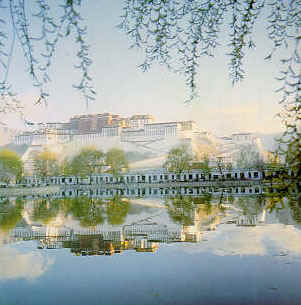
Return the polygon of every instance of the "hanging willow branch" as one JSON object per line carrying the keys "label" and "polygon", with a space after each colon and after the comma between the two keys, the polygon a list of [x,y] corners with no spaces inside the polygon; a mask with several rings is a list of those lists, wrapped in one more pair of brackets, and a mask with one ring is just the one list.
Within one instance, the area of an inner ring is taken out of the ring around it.
{"label": "hanging willow branch", "polygon": [[[82,77],[79,83],[73,86],[81,92],[84,98],[87,103],[95,98],[96,93],[92,85],[92,80],[89,74],[89,69],[92,62],[89,56],[89,47],[86,41],[86,36],[87,30],[80,15],[81,5],[81,0],[72,1],[70,0],[51,2],[44,0],[27,1],[23,0],[0,0],[0,6],[2,14],[0,14],[0,70],[3,77],[0,81],[0,112],[14,111],[20,107],[20,103],[13,97],[12,88],[8,81],[9,79],[10,63],[13,57],[13,52],[16,47],[22,47],[25,62],[26,70],[32,79],[33,85],[38,88],[40,93],[36,103],[46,103],[49,95],[47,86],[51,79],[49,71],[53,61],[57,45],[67,36],[72,36],[76,45],[78,45],[78,50],[76,55],[78,59],[75,68],[80,69]],[[33,36],[33,19],[40,24],[39,33]],[[10,16],[9,20],[1,17],[2,16]]]}
{"label": "hanging willow branch", "polygon": [[300,89],[301,77],[300,47],[301,43],[301,0],[219,0],[215,1],[201,0],[125,0],[121,24],[119,26],[130,38],[133,42],[132,47],[137,47],[143,49],[145,54],[145,61],[141,66],[143,70],[149,69],[154,61],[164,64],[171,70],[183,74],[190,92],[189,102],[195,98],[199,90],[196,79],[201,67],[201,59],[205,56],[214,56],[214,51],[218,43],[221,32],[226,33],[228,37],[229,74],[233,84],[242,80],[246,75],[243,65],[245,57],[249,49],[257,47],[253,38],[253,32],[260,15],[264,9],[268,16],[267,37],[273,42],[273,47],[265,58],[270,60],[278,50],[285,51],[287,57],[280,60],[283,67],[278,78],[282,88],[278,90],[282,95],[280,102],[283,106],[283,111],[279,114],[287,131],[279,140],[279,148],[278,153],[283,155],[287,164],[293,172],[293,178],[286,179],[288,190],[301,194],[301,137],[300,133],[301,107]]}
{"label": "hanging willow branch", "polygon": [[[243,65],[246,54],[256,46],[253,36],[254,28],[264,10],[267,15],[267,38],[272,41],[273,47],[267,54],[266,59],[272,59],[277,51],[286,52],[286,57],[281,60],[282,66],[278,79],[281,85],[279,91],[282,95],[281,102],[284,110],[279,114],[286,128],[286,132],[280,140],[279,152],[285,156],[287,164],[291,166],[296,177],[300,177],[300,108],[300,77],[301,65],[300,61],[301,19],[301,0],[124,0],[123,12],[119,26],[131,40],[131,47],[142,49],[144,53],[144,59],[140,66],[143,71],[149,70],[154,62],[164,65],[172,71],[183,74],[190,92],[188,101],[195,99],[199,90],[197,77],[200,72],[202,57],[214,57],[215,50],[219,45],[220,33],[227,35],[227,54],[229,58],[229,76],[234,85],[246,76]],[[86,41],[87,30],[80,15],[82,0],[59,0],[54,2],[43,0],[0,0],[0,71],[4,73],[0,75],[0,111],[19,109],[20,105],[14,97],[9,80],[10,64],[15,46],[22,46],[27,70],[33,81],[33,85],[39,88],[40,94],[37,103],[45,102],[48,96],[47,85],[50,80],[49,69],[52,65],[57,45],[66,37],[72,36],[77,50],[77,62],[75,67],[81,71],[81,80],[74,87],[81,92],[87,103],[95,98],[95,91],[92,86],[89,71],[92,62],[89,56],[89,47]],[[34,38],[32,26],[33,17],[40,21],[40,33]],[[300,178],[294,186],[300,190]],[[9,20],[2,16],[11,16]],[[33,15],[33,7],[37,10]]]}

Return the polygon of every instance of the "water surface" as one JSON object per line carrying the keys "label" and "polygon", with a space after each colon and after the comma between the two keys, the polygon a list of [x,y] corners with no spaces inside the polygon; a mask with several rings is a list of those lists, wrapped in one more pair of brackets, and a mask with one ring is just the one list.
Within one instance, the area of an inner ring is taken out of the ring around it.
{"label": "water surface", "polygon": [[69,304],[247,304],[300,304],[301,256],[300,206],[288,202],[272,204],[274,199],[255,196],[214,198],[210,196],[145,199],[107,198],[89,198],[84,196],[74,198],[2,199],[0,206],[0,305]]}

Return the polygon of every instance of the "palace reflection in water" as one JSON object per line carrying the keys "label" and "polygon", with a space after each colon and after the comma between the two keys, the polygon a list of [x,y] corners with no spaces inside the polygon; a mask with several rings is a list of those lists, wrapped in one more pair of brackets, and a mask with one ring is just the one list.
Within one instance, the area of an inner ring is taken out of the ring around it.
{"label": "palace reflection in water", "polygon": [[139,196],[120,196],[119,191],[112,189],[102,195],[87,188],[70,193],[67,189],[52,195],[25,196],[21,198],[0,198],[0,304],[38,305],[43,304],[119,304],[220,304],[263,304],[300,304],[301,295],[298,288],[301,269],[301,205],[292,199],[260,194],[235,194],[228,192],[193,194],[189,190],[184,194],[143,195]]}
{"label": "palace reflection in water", "polygon": [[[155,252],[158,248],[160,243],[169,243],[184,242],[195,243],[201,241],[203,232],[214,230],[220,224],[235,224],[239,226],[261,226],[268,222],[281,222],[287,224],[296,224],[301,223],[301,207],[286,200],[264,196],[233,196],[227,193],[215,197],[208,193],[198,196],[188,196],[178,195],[171,197],[165,197],[162,201],[141,199],[127,199],[116,195],[110,198],[105,193],[105,196],[96,196],[94,192],[89,191],[86,196],[77,197],[74,192],[65,197],[61,194],[56,194],[42,198],[2,198],[0,209],[0,238],[3,244],[12,243],[22,240],[36,240],[38,249],[54,249],[69,248],[71,253],[78,255],[110,255],[130,250],[138,252]],[[277,213],[271,217],[268,216],[273,209]]]}

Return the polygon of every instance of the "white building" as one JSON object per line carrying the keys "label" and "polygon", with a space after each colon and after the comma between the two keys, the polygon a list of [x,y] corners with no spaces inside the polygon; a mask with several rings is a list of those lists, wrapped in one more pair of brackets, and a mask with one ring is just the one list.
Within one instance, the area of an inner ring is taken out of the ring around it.
{"label": "white building", "polygon": [[144,128],[144,125],[147,124],[151,123],[155,121],[154,117],[150,115],[134,115],[129,119],[130,123],[130,126],[135,129],[139,129]]}
{"label": "white building", "polygon": [[231,137],[233,142],[239,144],[253,144],[254,142],[257,138],[254,134],[247,132],[245,133],[233,133]]}
{"label": "white building", "polygon": [[111,137],[120,136],[122,129],[122,127],[118,126],[104,126],[102,129],[101,135],[107,137]]}
{"label": "white building", "polygon": [[165,137],[174,136],[180,136],[187,132],[195,132],[197,129],[196,125],[194,121],[177,121],[173,122],[169,122],[157,123],[145,124],[145,136],[161,136]]}
{"label": "white building", "polygon": [[62,130],[45,128],[40,130],[32,131],[26,131],[22,133],[15,136],[13,143],[17,145],[31,145],[34,143],[38,143],[39,145],[43,145],[54,144],[70,142],[71,141],[73,136],[73,132],[70,130]]}

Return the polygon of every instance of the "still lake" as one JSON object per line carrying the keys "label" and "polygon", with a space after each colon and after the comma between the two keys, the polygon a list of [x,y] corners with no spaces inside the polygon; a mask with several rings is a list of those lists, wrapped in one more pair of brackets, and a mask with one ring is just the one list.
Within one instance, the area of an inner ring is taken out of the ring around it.
{"label": "still lake", "polygon": [[148,198],[90,198],[86,196],[70,198],[38,198],[32,199],[2,198],[0,202],[0,305],[36,305],[56,304],[60,305],[105,304],[247,304],[301,304],[301,206],[287,201],[279,202],[275,199],[262,196],[213,197],[208,195],[200,197]]}

